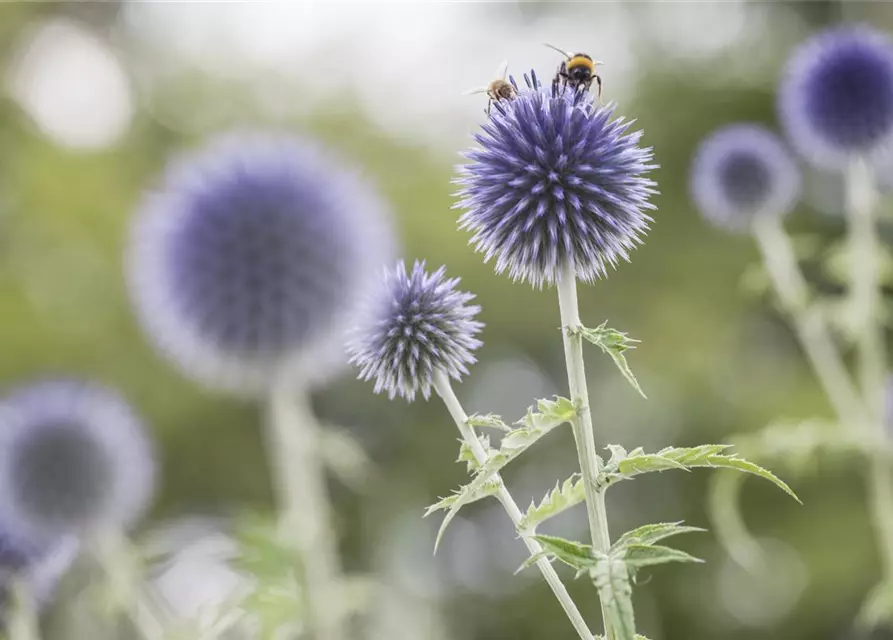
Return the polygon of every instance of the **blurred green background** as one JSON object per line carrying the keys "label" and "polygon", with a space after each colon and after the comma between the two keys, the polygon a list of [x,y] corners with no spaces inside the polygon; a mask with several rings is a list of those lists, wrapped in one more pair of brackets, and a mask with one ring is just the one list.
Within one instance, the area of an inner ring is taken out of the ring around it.
{"label": "blurred green background", "polygon": [[[6,78],[0,101],[0,376],[4,385],[54,373],[79,373],[119,387],[151,425],[162,445],[162,490],[146,526],[191,514],[212,515],[274,507],[257,407],[200,391],[152,351],[131,315],[121,271],[130,213],[172,153],[200,142],[205,135],[230,128],[267,127],[306,132],[327,142],[375,178],[395,208],[405,258],[447,265],[479,299],[486,324],[480,362],[457,391],[470,411],[500,412],[515,420],[535,398],[566,392],[556,295],[499,277],[470,250],[452,212],[452,168],[484,113],[485,99],[460,94],[485,82],[505,56],[518,74],[532,65],[546,78],[558,61],[541,43],[586,50],[604,61],[605,94],[621,115],[637,120],[660,165],[656,220],[644,246],[604,282],[580,289],[581,315],[590,326],[605,321],[643,342],[628,359],[650,399],[637,397],[606,358],[591,350],[587,363],[598,442],[650,448],[721,441],[781,418],[829,417],[829,409],[785,323],[764,300],[742,289],[742,274],[758,257],[748,237],[727,237],[704,226],[687,199],[687,170],[695,144],[714,127],[742,119],[775,125],[774,90],[789,49],[813,31],[846,18],[893,29],[893,10],[888,3],[337,3],[14,3],[0,4],[0,59]],[[575,635],[534,571],[512,576],[525,554],[496,504],[475,504],[455,523],[436,559],[430,555],[438,519],[420,520],[424,507],[465,481],[453,427],[439,402],[388,402],[348,374],[315,397],[322,418],[350,429],[376,463],[376,479],[365,492],[332,482],[345,565],[352,571],[377,571],[440,614],[448,639],[570,640]],[[880,575],[857,461],[835,460],[798,476],[779,470],[805,502],[801,508],[766,483],[746,483],[743,512],[756,535],[776,540],[788,559],[774,574],[753,579],[735,569],[709,533],[679,543],[708,564],[664,567],[644,574],[635,592],[640,631],[653,640],[738,639],[790,640],[854,638],[850,623]],[[615,534],[647,522],[678,520],[709,527],[705,506],[708,473],[654,475],[611,489],[608,509]],[[505,475],[523,505],[576,469],[570,432],[556,434]],[[841,235],[840,195],[824,176],[807,173],[807,193],[791,227],[833,238]],[[590,621],[599,619],[593,588],[580,580],[569,587]],[[577,513],[551,525],[550,532],[583,537],[586,523]]]}

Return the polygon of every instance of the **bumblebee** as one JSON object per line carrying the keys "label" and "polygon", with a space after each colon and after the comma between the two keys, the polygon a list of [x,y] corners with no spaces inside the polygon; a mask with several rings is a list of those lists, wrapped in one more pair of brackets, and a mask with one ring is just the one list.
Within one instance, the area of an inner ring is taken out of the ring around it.
{"label": "bumblebee", "polygon": [[465,95],[482,94],[486,94],[489,98],[485,114],[490,115],[492,104],[501,100],[507,100],[516,97],[517,91],[514,85],[510,82],[506,80],[508,68],[508,61],[503,61],[496,73],[496,78],[485,87],[481,87],[465,92]]}
{"label": "bumblebee", "polygon": [[597,83],[597,96],[601,104],[602,84],[602,79],[596,72],[596,66],[604,64],[600,61],[595,61],[587,53],[574,53],[565,51],[550,44],[544,45],[564,55],[566,59],[560,65],[553,80],[553,87],[557,86],[563,89],[569,86],[576,91],[581,88],[585,91],[589,91],[593,81]]}

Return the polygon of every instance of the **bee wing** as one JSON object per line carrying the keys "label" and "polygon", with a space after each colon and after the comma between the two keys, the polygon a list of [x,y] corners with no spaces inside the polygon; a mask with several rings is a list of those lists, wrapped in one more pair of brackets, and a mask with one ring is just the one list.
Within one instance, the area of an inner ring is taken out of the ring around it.
{"label": "bee wing", "polygon": [[488,92],[488,87],[478,87],[466,91],[461,95],[469,95],[484,94]]}
{"label": "bee wing", "polygon": [[544,43],[544,47],[545,46],[554,50],[560,53],[569,59],[574,55],[570,52],[568,52],[548,43]]}
{"label": "bee wing", "polygon": [[508,60],[503,60],[499,67],[497,69],[495,77],[500,79],[505,80],[507,75],[508,69]]}

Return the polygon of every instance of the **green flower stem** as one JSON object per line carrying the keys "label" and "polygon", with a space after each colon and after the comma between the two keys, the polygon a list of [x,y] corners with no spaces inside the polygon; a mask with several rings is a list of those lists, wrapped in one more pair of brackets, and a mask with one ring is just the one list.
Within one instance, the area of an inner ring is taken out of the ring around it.
{"label": "green flower stem", "polygon": [[9,640],[37,640],[41,638],[35,602],[26,584],[20,580],[14,580],[11,587],[11,605],[8,609],[9,617],[7,629]]}
{"label": "green flower stem", "polygon": [[[487,454],[476,434],[468,423],[468,418],[453,390],[449,378],[445,373],[439,371],[434,374],[434,388],[443,401],[460,432],[464,440],[469,446],[478,463],[483,465],[487,458]],[[536,563],[580,638],[584,640],[594,640],[593,636],[572,599],[549,561],[541,557]],[[519,528],[523,515],[497,473],[495,477],[499,484],[499,490],[496,496],[506,511],[532,556],[543,552],[539,543]]]}
{"label": "green flower stem", "polygon": [[809,303],[809,288],[800,270],[789,238],[783,229],[779,220],[769,216],[761,216],[755,221],[753,232],[775,291],[784,310],[789,314],[802,347],[840,421],[860,429],[865,423],[864,410],[860,396],[842,360],[827,323],[819,310],[811,307]]}
{"label": "green flower stem", "polygon": [[[562,270],[558,284],[558,295],[565,355],[571,401],[578,407],[579,412],[572,425],[584,485],[585,499],[591,535],[594,549],[605,552],[611,547],[604,493],[598,489],[599,460],[597,456],[584,366],[582,337],[577,330],[581,326],[576,289],[576,268],[569,260]],[[614,640],[612,625],[606,606],[602,602],[602,610],[607,640]]]}
{"label": "green flower stem", "polygon": [[341,603],[342,579],[339,554],[331,520],[330,507],[325,484],[325,475],[319,451],[319,424],[310,407],[307,392],[292,384],[288,376],[281,376],[270,393],[268,423],[269,453],[274,470],[275,486],[279,496],[282,532],[295,547],[300,573],[304,579],[308,608],[308,624],[315,640],[345,640]]}
{"label": "green flower stem", "polygon": [[[857,326],[858,377],[869,421],[868,441],[885,439],[884,424],[885,385],[887,364],[884,328],[881,322],[880,248],[875,219],[876,196],[871,167],[863,159],[854,159],[847,173],[846,192],[847,216],[849,223],[850,255],[852,268],[851,295]],[[893,469],[887,459],[879,454],[871,457],[868,480],[868,490],[872,505],[872,514],[882,558],[885,581],[893,581]]]}
{"label": "green flower stem", "polygon": [[123,532],[112,530],[96,531],[90,538],[89,548],[93,558],[103,573],[107,588],[115,610],[126,614],[135,631],[145,640],[165,640],[171,627],[171,618],[142,576],[142,567],[138,551],[134,549]]}

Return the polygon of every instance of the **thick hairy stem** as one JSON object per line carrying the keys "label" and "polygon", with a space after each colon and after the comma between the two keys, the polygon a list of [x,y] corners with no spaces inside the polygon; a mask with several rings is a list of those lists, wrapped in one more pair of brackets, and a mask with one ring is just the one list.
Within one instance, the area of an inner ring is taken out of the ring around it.
{"label": "thick hairy stem", "polygon": [[[857,348],[859,381],[867,412],[868,439],[884,439],[884,420],[885,386],[887,362],[884,329],[881,320],[880,246],[876,226],[875,208],[876,196],[871,167],[863,159],[856,159],[851,162],[847,176],[847,214],[850,231],[850,258],[852,267],[851,296],[857,325]],[[879,455],[872,458],[868,482],[868,489],[872,505],[873,518],[883,562],[885,580],[893,580],[893,470],[888,460]]]}
{"label": "thick hairy stem", "polygon": [[294,387],[286,376],[281,376],[270,393],[268,412],[269,455],[274,469],[275,485],[280,503],[282,532],[296,551],[305,586],[310,629],[315,640],[344,640],[341,566],[325,482],[325,475],[319,452],[319,424],[310,407],[306,391]]}
{"label": "thick hairy stem", "polygon": [[[558,285],[558,294],[570,398],[579,409],[572,425],[584,487],[586,505],[593,548],[606,553],[610,547],[610,538],[604,493],[598,487],[599,462],[597,457],[584,364],[582,337],[576,330],[581,326],[576,289],[576,269],[570,260],[562,269]],[[612,640],[614,636],[611,621],[606,608],[602,602],[602,611],[608,640]]]}
{"label": "thick hairy stem", "polygon": [[[487,454],[473,429],[468,425],[467,416],[453,390],[447,375],[438,371],[434,377],[434,388],[445,404],[464,440],[469,446],[477,462],[482,465],[487,460]],[[552,566],[546,558],[540,558],[536,563],[580,638],[584,640],[594,640],[592,635],[575,604]],[[499,484],[499,490],[496,496],[506,511],[532,556],[543,552],[540,544],[519,528],[523,515],[497,473],[494,478]]]}

